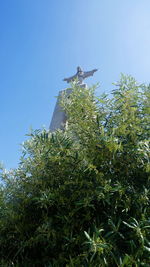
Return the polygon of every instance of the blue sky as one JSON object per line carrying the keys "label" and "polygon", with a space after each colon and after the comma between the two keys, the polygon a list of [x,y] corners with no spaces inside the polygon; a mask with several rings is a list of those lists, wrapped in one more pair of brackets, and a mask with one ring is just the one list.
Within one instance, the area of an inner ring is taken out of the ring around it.
{"label": "blue sky", "polygon": [[128,0],[124,1],[118,0],[15,0],[0,0],[0,91],[1,95],[0,102],[1,127],[0,134],[0,161],[2,161],[7,169],[17,167],[21,153],[21,143],[26,139],[25,135],[29,132],[30,126],[34,129],[38,129],[44,126],[48,129],[56,100],[57,93],[68,86],[61,80],[74,74],[78,65],[87,70],[99,67],[99,71],[91,78],[86,81],[89,85],[100,82],[101,86],[99,92],[109,92],[112,87],[112,82],[118,80],[121,72],[133,75],[138,81],[150,83],[150,0]]}

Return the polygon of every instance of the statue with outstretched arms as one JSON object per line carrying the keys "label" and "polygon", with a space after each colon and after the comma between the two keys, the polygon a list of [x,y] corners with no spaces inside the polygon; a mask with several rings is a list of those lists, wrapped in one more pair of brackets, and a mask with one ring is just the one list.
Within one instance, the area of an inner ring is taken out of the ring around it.
{"label": "statue with outstretched arms", "polygon": [[77,67],[77,73],[74,75],[68,78],[65,78],[64,81],[67,81],[65,82],[69,83],[77,79],[79,84],[83,84],[82,83],[84,79],[89,77],[92,76],[93,76],[94,72],[95,72],[99,69],[94,69],[90,71],[84,72],[86,71],[84,71],[79,67]]}
{"label": "statue with outstretched arms", "polygon": [[[72,88],[69,88],[59,92],[59,97],[57,100],[57,101],[53,114],[51,121],[50,126],[49,128],[52,133],[58,129],[64,130],[67,126],[67,117],[65,112],[60,105],[59,100],[60,102],[60,97],[62,97],[65,92],[65,96],[66,94],[69,100],[69,96],[72,91]],[[86,88],[86,84],[83,83],[83,80],[88,77],[93,76],[93,75],[97,70],[98,69],[94,69],[90,71],[85,72],[79,67],[77,67],[77,72],[75,75],[68,78],[63,79],[68,83],[69,83],[77,80],[77,84],[82,88]]]}

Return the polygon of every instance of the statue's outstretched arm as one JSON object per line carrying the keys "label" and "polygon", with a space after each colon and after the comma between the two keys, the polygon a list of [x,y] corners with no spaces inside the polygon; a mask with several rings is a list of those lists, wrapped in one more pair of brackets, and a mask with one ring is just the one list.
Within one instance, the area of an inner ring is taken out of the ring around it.
{"label": "statue's outstretched arm", "polygon": [[98,71],[98,69],[93,69],[93,70],[85,72],[84,71],[83,78],[84,78],[88,77],[93,76],[94,72]]}
{"label": "statue's outstretched arm", "polygon": [[76,74],[68,78],[64,78],[63,81],[67,81],[65,82],[69,83],[77,78],[77,75]]}

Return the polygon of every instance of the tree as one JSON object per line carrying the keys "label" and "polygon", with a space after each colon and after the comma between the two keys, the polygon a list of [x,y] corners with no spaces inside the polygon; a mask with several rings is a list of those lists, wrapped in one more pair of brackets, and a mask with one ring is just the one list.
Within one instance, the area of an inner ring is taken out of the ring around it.
{"label": "tree", "polygon": [[95,96],[95,88],[81,88],[76,84],[72,84],[72,92],[69,99],[64,95],[60,102],[68,117],[68,128],[64,131],[58,131],[51,133],[45,130],[31,132],[29,140],[23,145],[23,154],[18,168],[10,172],[2,173],[3,185],[1,189],[0,218],[0,256],[2,266],[106,266],[150,266],[150,209],[149,205],[150,187],[150,151],[149,146],[150,126],[150,86],[140,85],[131,77],[122,75],[111,97],[103,95],[99,98]]}

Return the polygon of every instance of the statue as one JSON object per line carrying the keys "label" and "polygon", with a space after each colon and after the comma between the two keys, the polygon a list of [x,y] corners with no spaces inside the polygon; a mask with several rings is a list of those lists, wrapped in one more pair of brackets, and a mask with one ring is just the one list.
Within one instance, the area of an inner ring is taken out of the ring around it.
{"label": "statue", "polygon": [[[67,126],[67,117],[65,111],[63,111],[59,103],[60,99],[58,97],[57,101],[53,114],[50,125],[49,130],[52,132],[56,131],[58,129],[64,130]],[[94,72],[98,71],[96,70],[98,69],[94,69],[90,71],[85,72],[79,67],[77,67],[77,73],[69,78],[65,78],[64,81],[66,81],[68,83],[72,82],[76,80],[77,80],[77,84],[82,88],[86,88],[86,84],[83,83],[83,80],[88,77],[93,76]],[[65,92],[68,97],[68,99],[70,94],[72,90],[71,88],[59,92],[59,97],[61,97],[64,92]]]}
{"label": "statue", "polygon": [[90,71],[84,72],[86,71],[84,71],[79,67],[77,67],[77,73],[75,75],[68,78],[62,79],[68,83],[75,81],[76,79],[78,80],[78,84],[81,85],[83,85],[83,80],[88,77],[93,76],[94,72],[95,72],[99,69],[94,69]]}

